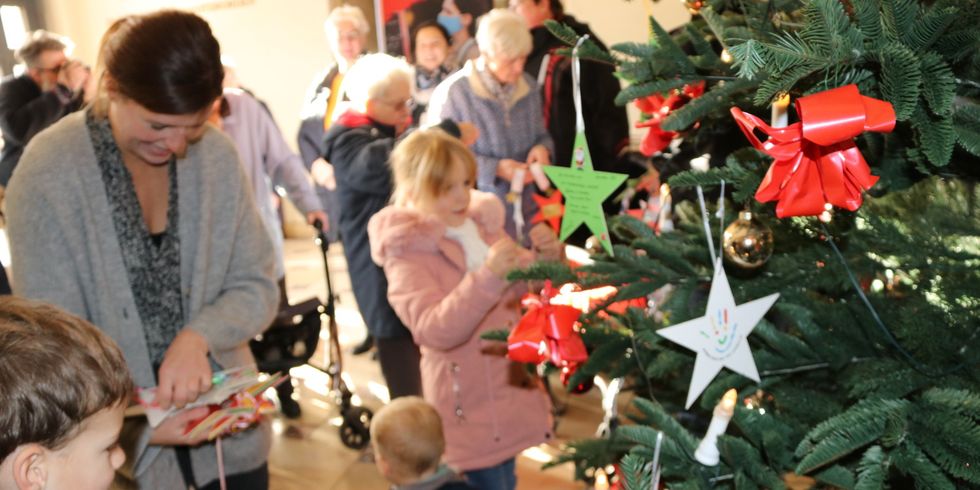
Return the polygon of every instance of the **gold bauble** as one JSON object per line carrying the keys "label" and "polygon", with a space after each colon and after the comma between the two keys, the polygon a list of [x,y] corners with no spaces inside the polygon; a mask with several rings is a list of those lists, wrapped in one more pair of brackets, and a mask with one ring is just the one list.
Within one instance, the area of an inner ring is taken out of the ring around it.
{"label": "gold bauble", "polygon": [[585,249],[593,256],[601,254],[604,250],[603,245],[595,235],[588,237],[585,243]]}
{"label": "gold bauble", "polygon": [[724,231],[723,240],[723,252],[726,259],[737,266],[744,269],[756,269],[765,264],[772,255],[774,244],[772,231],[762,222],[754,218],[750,211],[739,212],[739,218],[728,226]]}

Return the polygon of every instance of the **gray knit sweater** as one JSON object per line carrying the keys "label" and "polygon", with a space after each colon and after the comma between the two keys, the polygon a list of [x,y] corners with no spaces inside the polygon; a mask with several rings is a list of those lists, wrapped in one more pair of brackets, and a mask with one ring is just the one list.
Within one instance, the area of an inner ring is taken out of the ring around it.
{"label": "gray knit sweater", "polygon": [[[99,167],[85,123],[83,111],[68,116],[35,137],[28,146],[9,184],[7,196],[8,228],[12,259],[12,283],[16,294],[50,302],[93,322],[121,346],[137,386],[156,385],[146,345],[146,340],[127,275]],[[186,157],[178,161],[180,260],[184,326],[207,337],[212,358],[224,368],[254,363],[247,342],[270,324],[275,314],[279,294],[273,276],[274,257],[271,244],[257,212],[248,184],[231,141],[209,126],[201,140],[189,147]],[[178,488],[183,485],[171,450],[145,446],[150,432],[143,426],[135,448],[129,448],[141,488]],[[266,461],[270,435],[264,426],[226,440],[223,446],[227,474],[253,470]],[[198,485],[217,478],[215,446],[206,444],[190,451]]]}

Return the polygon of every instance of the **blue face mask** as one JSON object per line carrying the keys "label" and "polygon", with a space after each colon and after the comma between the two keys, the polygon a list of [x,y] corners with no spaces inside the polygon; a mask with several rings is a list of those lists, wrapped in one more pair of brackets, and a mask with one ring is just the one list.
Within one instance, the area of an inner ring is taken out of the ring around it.
{"label": "blue face mask", "polygon": [[444,27],[448,32],[450,36],[451,36],[460,31],[463,27],[461,16],[453,16],[442,14],[437,15],[437,23]]}

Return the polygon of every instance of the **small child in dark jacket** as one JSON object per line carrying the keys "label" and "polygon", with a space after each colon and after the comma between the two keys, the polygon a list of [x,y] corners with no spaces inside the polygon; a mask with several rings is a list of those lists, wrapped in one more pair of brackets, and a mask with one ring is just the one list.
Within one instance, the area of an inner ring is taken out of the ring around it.
{"label": "small child in dark jacket", "polygon": [[421,398],[412,396],[396,399],[381,410],[372,420],[371,429],[376,465],[383,476],[392,483],[392,490],[463,490],[472,489],[459,474],[447,466],[439,464],[445,445],[441,420],[436,410]]}

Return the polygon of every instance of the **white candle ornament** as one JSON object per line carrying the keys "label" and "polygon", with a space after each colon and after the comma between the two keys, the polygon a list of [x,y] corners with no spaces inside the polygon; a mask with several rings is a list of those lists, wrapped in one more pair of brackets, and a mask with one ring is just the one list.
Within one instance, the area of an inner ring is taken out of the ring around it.
{"label": "white candle ornament", "polygon": [[771,127],[778,128],[786,127],[788,124],[788,108],[790,104],[790,96],[784,92],[772,105],[771,122]]}
{"label": "white candle ornament", "polygon": [[713,412],[713,416],[706,433],[695,452],[694,457],[702,464],[708,466],[715,466],[719,464],[720,458],[720,453],[717,447],[717,441],[718,437],[726,432],[729,423],[734,413],[734,407],[737,396],[736,389],[730,389],[725,394],[722,399],[716,406]]}

